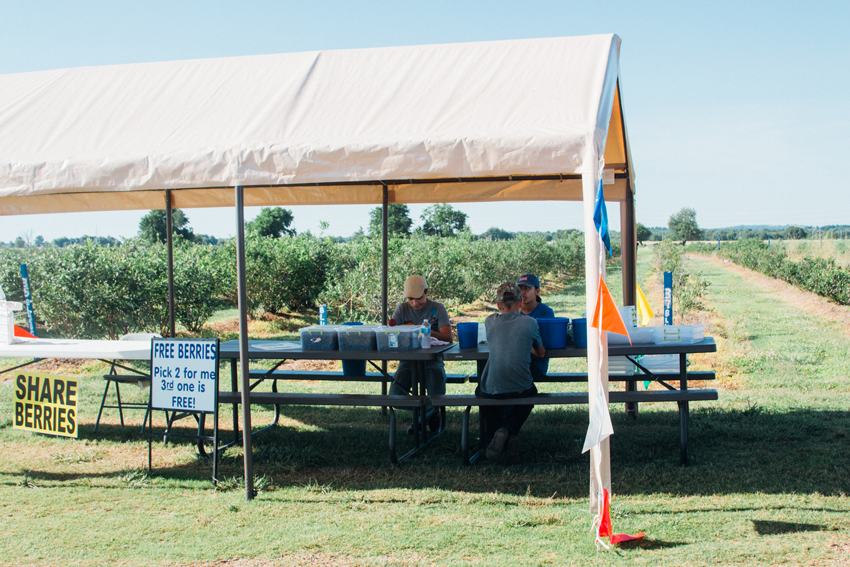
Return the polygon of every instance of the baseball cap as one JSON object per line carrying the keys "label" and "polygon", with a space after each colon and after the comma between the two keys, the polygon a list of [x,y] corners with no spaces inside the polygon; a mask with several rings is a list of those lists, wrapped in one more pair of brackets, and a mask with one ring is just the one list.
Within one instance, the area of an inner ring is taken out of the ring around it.
{"label": "baseball cap", "polygon": [[505,282],[498,287],[495,302],[518,301],[522,298],[518,285],[512,282]]}
{"label": "baseball cap", "polygon": [[522,285],[526,286],[539,288],[540,284],[539,280],[535,274],[528,273],[521,276],[517,281],[517,285]]}
{"label": "baseball cap", "polygon": [[404,297],[406,298],[410,297],[414,298],[418,298],[422,296],[428,288],[428,285],[424,277],[416,275],[408,277],[404,284]]}

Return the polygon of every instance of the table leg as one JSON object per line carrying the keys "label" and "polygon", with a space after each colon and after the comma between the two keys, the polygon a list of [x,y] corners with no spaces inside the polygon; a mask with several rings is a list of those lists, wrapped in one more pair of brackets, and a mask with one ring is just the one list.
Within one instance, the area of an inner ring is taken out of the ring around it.
{"label": "table leg", "polygon": [[[680,462],[684,465],[688,464],[688,447],[689,413],[689,401],[678,401],[680,417]],[[684,391],[688,391],[687,376],[687,353],[680,353],[680,390]]]}
{"label": "table leg", "polygon": [[[239,404],[235,403],[232,406],[233,432],[234,432],[234,444],[238,444],[239,440],[239,416],[238,412]],[[237,365],[238,359],[231,359],[231,391],[235,392],[239,391],[238,384]]]}

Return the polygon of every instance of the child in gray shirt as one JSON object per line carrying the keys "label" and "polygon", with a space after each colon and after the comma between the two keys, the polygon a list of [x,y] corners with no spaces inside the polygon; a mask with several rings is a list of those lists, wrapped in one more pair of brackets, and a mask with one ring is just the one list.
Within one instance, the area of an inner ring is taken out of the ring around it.
{"label": "child in gray shirt", "polygon": [[[546,356],[536,319],[520,313],[522,297],[518,285],[508,281],[498,288],[496,300],[500,313],[489,316],[485,321],[487,340],[490,354],[476,391],[476,396],[499,399],[532,396],[538,394],[533,382],[530,367],[532,354],[541,358]],[[485,436],[495,432],[484,454],[490,460],[497,460],[507,451],[506,463],[510,464],[519,460],[518,432],[534,408],[530,405],[512,406],[482,406],[480,410],[485,424]]]}

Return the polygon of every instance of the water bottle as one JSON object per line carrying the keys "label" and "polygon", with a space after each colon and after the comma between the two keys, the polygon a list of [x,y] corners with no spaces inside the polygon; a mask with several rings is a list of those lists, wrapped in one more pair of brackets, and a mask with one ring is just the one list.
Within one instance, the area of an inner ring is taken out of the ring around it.
{"label": "water bottle", "polygon": [[431,344],[431,329],[429,321],[425,319],[422,324],[421,329],[421,349],[430,348]]}

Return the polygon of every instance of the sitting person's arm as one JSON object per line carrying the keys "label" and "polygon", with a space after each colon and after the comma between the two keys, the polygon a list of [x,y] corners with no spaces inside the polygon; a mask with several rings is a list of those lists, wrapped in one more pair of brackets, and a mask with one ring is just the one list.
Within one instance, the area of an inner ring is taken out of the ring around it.
{"label": "sitting person's arm", "polygon": [[536,348],[532,346],[532,354],[537,357],[540,358],[545,358],[545,349],[541,343],[540,346]]}
{"label": "sitting person's arm", "polygon": [[441,327],[438,331],[433,329],[431,333],[434,338],[441,341],[452,343],[453,341],[451,328],[451,324],[447,326]]}

